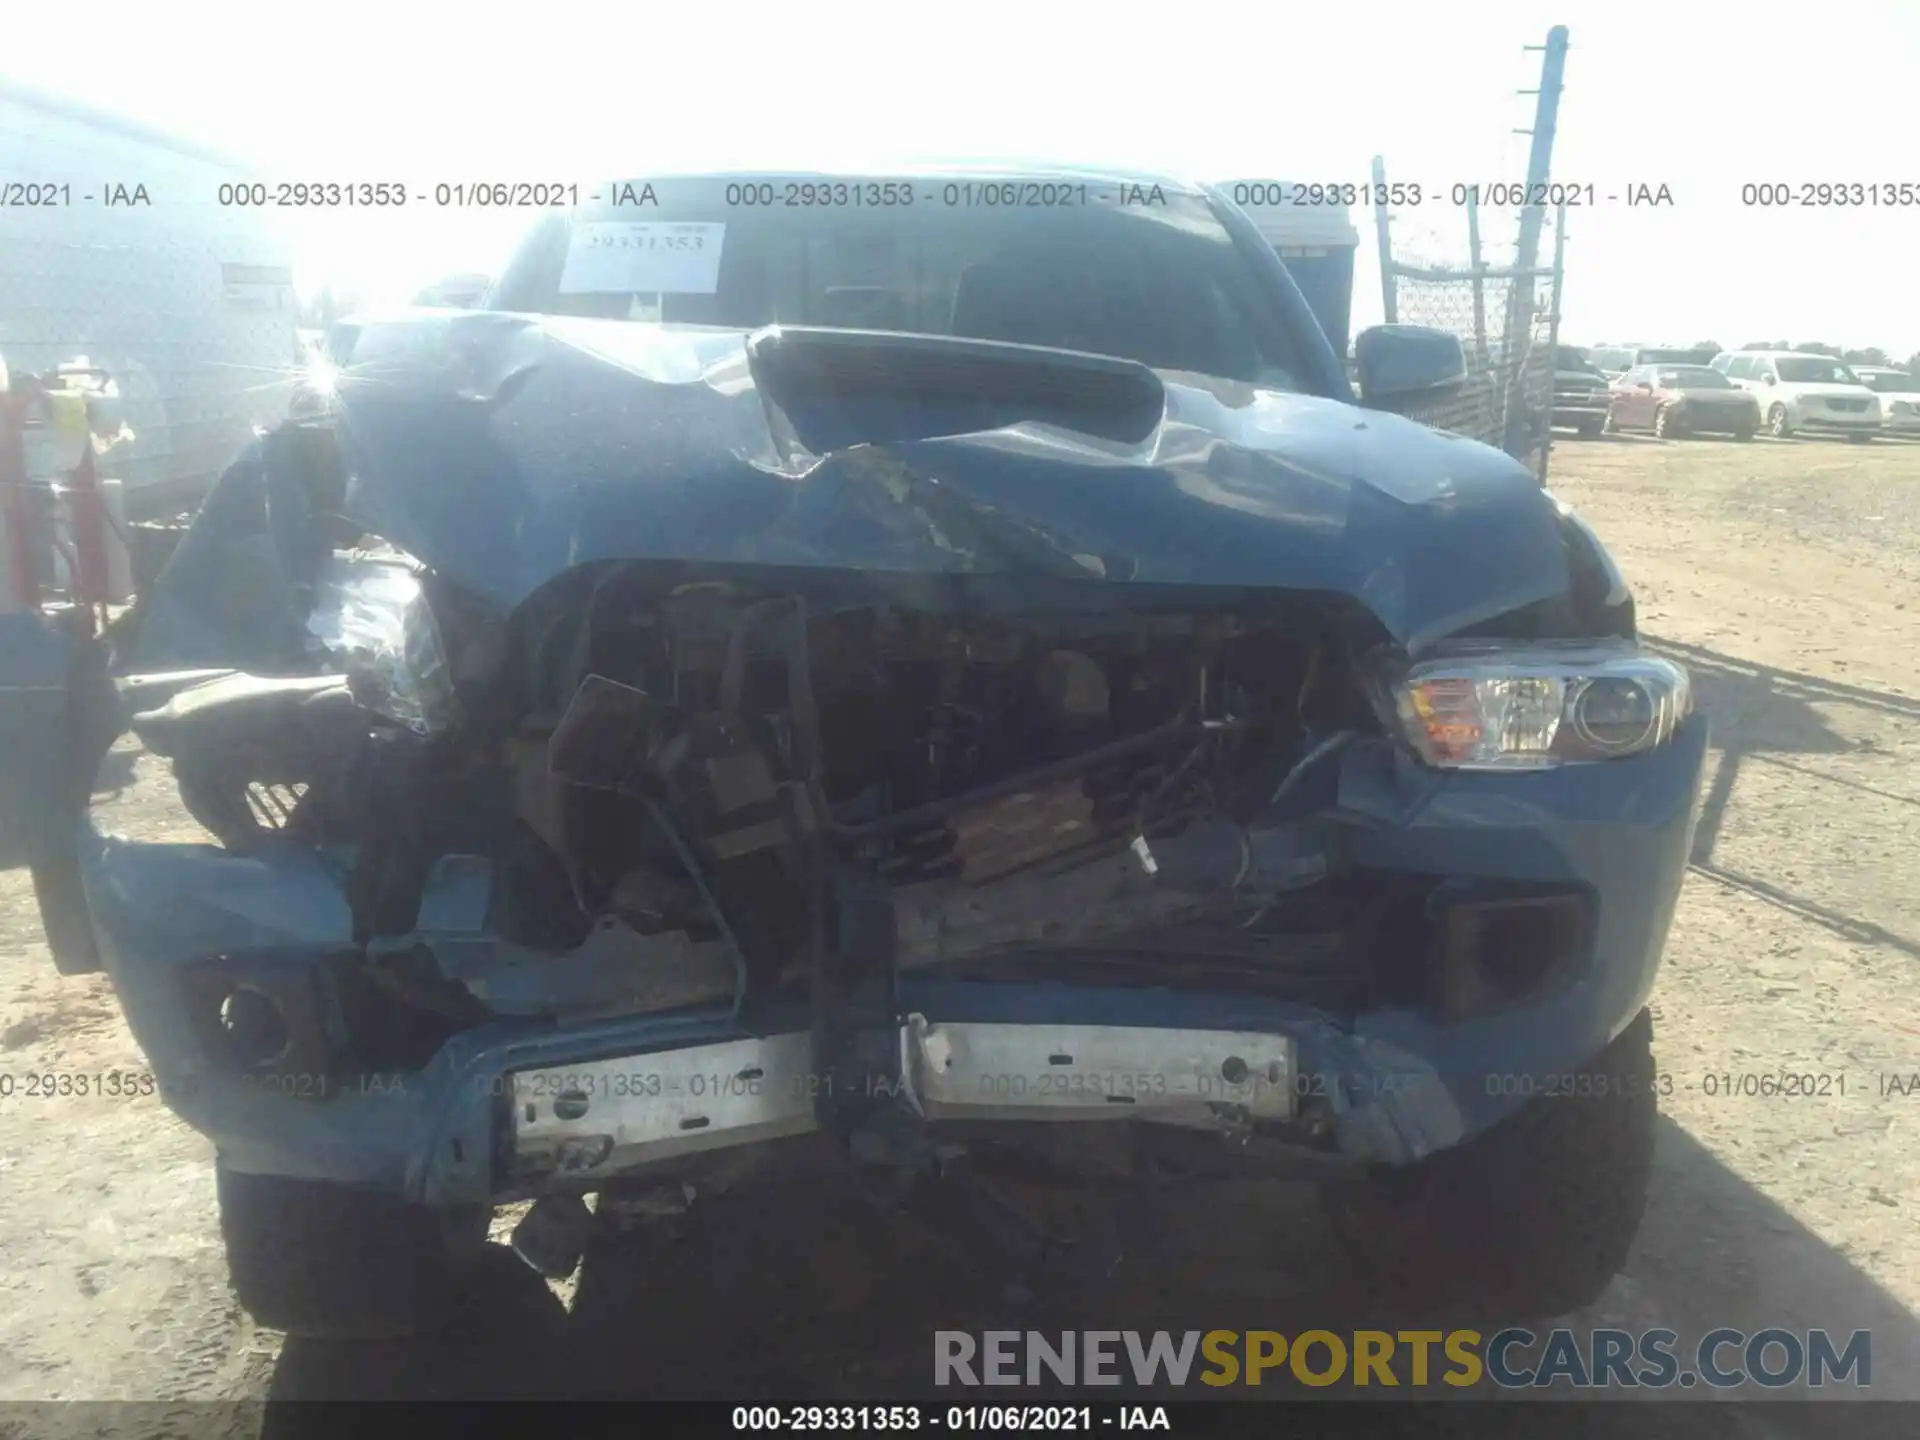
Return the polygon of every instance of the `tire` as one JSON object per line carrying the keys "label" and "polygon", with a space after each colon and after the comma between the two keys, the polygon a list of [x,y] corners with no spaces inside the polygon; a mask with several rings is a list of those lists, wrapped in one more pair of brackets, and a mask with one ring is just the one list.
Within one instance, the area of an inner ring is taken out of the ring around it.
{"label": "tire", "polygon": [[578,1352],[565,1350],[569,1312],[545,1281],[503,1245],[489,1245],[462,1274],[446,1328],[437,1334],[399,1342],[289,1337],[281,1347],[266,1394],[259,1440],[332,1440],[339,1434],[339,1405],[314,1407],[306,1401],[551,1401],[569,1398],[579,1384]]}
{"label": "tire", "polygon": [[1677,417],[1672,414],[1671,407],[1663,406],[1656,410],[1653,423],[1653,434],[1658,439],[1678,439],[1683,437],[1684,431]]}
{"label": "tire", "polygon": [[1605,425],[1604,419],[1584,418],[1578,422],[1577,433],[1582,439],[1594,439],[1602,433]]}
{"label": "tire", "polygon": [[1769,409],[1767,420],[1769,433],[1775,438],[1783,439],[1791,437],[1793,431],[1784,405],[1776,404]]}
{"label": "tire", "polygon": [[1859,444],[1871,443],[1876,437],[1871,434],[1849,434],[1847,438],[1850,443]]}
{"label": "tire", "polygon": [[1747,442],[1752,440],[1757,432],[1752,428],[1743,428],[1732,432],[1732,438],[1739,442]]}
{"label": "tire", "polygon": [[242,1174],[217,1165],[218,1202],[231,1282],[239,1302],[261,1326],[302,1338],[340,1340],[402,1338],[441,1328],[449,1318],[454,1272],[448,1234],[437,1214],[375,1192],[335,1184]]}
{"label": "tire", "polygon": [[1330,1217],[1340,1238],[1370,1277],[1428,1313],[1482,1310],[1501,1321],[1541,1320],[1567,1314],[1595,1301],[1623,1266],[1642,1219],[1650,1180],[1656,1115],[1650,1015],[1644,1009],[1589,1068],[1603,1094],[1537,1097],[1482,1136],[1418,1163],[1355,1183],[1336,1196]]}
{"label": "tire", "polygon": [[1612,410],[1610,407],[1601,420],[1601,431],[1605,434],[1618,434],[1619,430]]}

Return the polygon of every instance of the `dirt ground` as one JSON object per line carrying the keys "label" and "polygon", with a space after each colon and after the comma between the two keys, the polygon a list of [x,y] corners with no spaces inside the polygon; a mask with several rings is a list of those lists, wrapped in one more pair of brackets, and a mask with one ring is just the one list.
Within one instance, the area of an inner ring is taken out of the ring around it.
{"label": "dirt ground", "polygon": [[[1698,839],[1655,1004],[1657,1061],[1669,1079],[1651,1210],[1628,1270],[1580,1325],[1669,1326],[1688,1339],[1716,1326],[1873,1331],[1873,1395],[1920,1399],[1920,1091],[1895,1093],[1920,1067],[1920,485],[1920,444],[1559,438],[1549,485],[1594,521],[1634,585],[1649,643],[1689,666],[1715,735]],[[431,1351],[303,1349],[255,1329],[227,1297],[207,1145],[150,1098],[29,1096],[28,1075],[145,1069],[103,980],[59,981],[41,946],[26,875],[0,875],[0,1069],[14,1083],[0,1105],[0,1399],[200,1400],[379,1393],[494,1394],[528,1366],[526,1336],[450,1338]],[[566,1319],[524,1268],[500,1280],[523,1322],[566,1333],[573,1394],[640,1394],[704,1364],[716,1393],[885,1393],[888,1342],[908,1335],[919,1366],[933,1325],[978,1327],[964,1277],[928,1259],[876,1255],[842,1213],[825,1201],[808,1216],[732,1213],[705,1270],[684,1259],[688,1246],[589,1258]],[[1219,1274],[1190,1277],[1213,1303],[1206,1325],[1331,1325],[1330,1312],[1365,1310],[1305,1209],[1282,1267],[1294,1282],[1248,1294]],[[1716,1434],[1800,1433],[1798,1410],[1717,1407]],[[114,804],[150,814],[167,796],[159,766],[130,758]],[[1742,1077],[1815,1076],[1813,1097],[1783,1098]],[[839,1359],[776,1332],[802,1314],[809,1342],[832,1331]]]}

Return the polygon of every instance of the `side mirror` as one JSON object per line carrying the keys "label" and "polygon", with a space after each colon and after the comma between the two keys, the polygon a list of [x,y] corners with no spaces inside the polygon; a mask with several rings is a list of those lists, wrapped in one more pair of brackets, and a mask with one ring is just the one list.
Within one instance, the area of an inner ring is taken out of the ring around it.
{"label": "side mirror", "polygon": [[1396,410],[1447,397],[1464,385],[1467,373],[1465,353],[1459,338],[1450,332],[1425,326],[1395,324],[1370,327],[1355,337],[1355,366],[1361,403],[1374,409]]}

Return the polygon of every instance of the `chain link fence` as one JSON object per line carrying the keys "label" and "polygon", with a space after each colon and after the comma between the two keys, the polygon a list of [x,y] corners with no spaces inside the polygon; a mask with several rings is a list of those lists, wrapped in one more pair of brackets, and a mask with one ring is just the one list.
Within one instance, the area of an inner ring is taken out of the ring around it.
{"label": "chain link fence", "polygon": [[1561,274],[1561,215],[1547,209],[1537,214],[1531,266],[1521,260],[1524,213],[1517,207],[1467,206],[1438,209],[1430,204],[1416,212],[1388,213],[1388,243],[1382,246],[1383,298],[1391,320],[1443,329],[1459,336],[1467,357],[1467,381],[1458,392],[1412,415],[1425,423],[1492,444],[1521,459],[1545,481]]}

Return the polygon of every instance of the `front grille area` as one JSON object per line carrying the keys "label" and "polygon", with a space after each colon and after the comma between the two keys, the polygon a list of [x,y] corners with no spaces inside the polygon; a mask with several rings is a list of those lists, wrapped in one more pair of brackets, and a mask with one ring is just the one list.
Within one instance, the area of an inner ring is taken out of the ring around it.
{"label": "front grille area", "polygon": [[1867,409],[1868,403],[1865,399],[1829,398],[1825,402],[1828,407],[1837,411],[1849,413],[1861,413]]}

